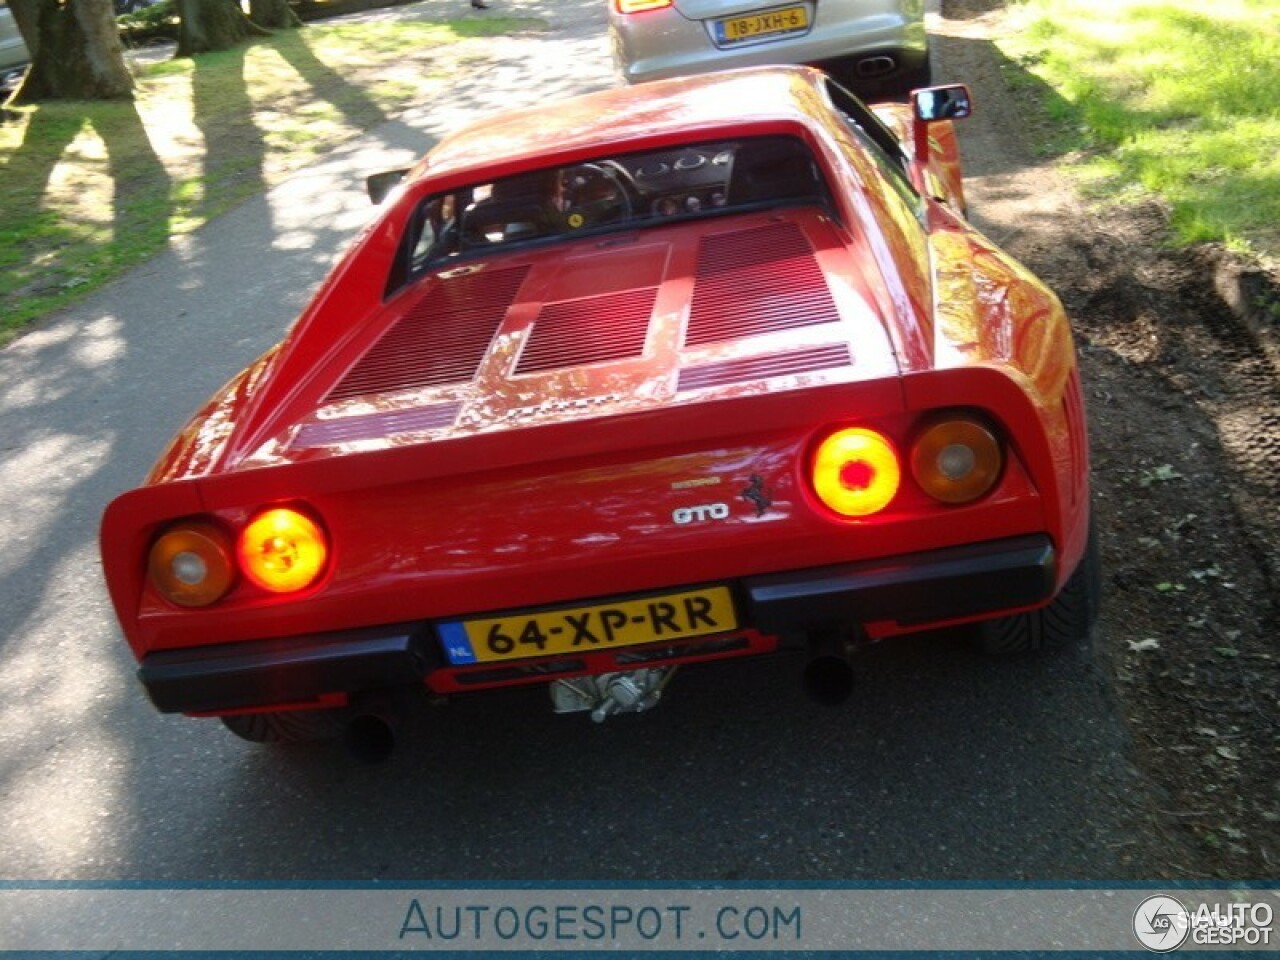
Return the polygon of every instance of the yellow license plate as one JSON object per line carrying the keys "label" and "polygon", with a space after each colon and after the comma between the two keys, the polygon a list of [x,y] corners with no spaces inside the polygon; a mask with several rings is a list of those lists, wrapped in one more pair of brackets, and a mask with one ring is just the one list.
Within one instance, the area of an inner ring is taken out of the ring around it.
{"label": "yellow license plate", "polygon": [[737,621],[729,589],[723,585],[671,594],[592,605],[446,622],[437,625],[447,658],[456,665],[602,650],[635,645],[681,640],[736,629]]}
{"label": "yellow license plate", "polygon": [[723,44],[730,44],[763,37],[784,35],[807,30],[809,26],[807,9],[803,6],[793,6],[755,14],[718,21],[715,26],[718,40]]}

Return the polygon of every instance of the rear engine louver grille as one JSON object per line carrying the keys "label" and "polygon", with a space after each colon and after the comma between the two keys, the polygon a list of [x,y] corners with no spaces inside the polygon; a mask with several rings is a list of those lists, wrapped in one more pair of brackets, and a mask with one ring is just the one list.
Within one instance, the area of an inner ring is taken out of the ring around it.
{"label": "rear engine louver grille", "polygon": [[424,432],[450,426],[454,423],[461,406],[456,402],[422,407],[307,423],[300,428],[292,444],[294,448],[311,448],[374,440],[403,434]]}
{"label": "rear engine louver grille", "polygon": [[467,382],[472,380],[527,273],[528,266],[490,272],[486,270],[447,279],[433,278],[423,296],[397,321],[329,394],[328,402],[364,395]]}
{"label": "rear engine louver grille", "polygon": [[839,314],[813,250],[800,228],[793,223],[780,223],[706,238],[702,242],[697,263],[695,284],[685,344],[692,346],[839,321]]}
{"label": "rear engine louver grille", "polygon": [[524,374],[642,356],[658,288],[645,288],[600,296],[546,304],[535,322],[515,373]]}
{"label": "rear engine louver grille", "polygon": [[852,362],[847,344],[834,344],[769,356],[738,359],[681,370],[677,390],[684,391],[746,381],[793,375],[845,366]]}

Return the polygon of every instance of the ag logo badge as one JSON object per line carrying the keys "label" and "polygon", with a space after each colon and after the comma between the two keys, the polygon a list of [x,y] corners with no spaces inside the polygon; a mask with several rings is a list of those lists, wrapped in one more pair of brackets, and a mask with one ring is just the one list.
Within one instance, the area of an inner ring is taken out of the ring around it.
{"label": "ag logo badge", "polygon": [[1142,945],[1153,952],[1165,953],[1176,949],[1186,941],[1190,928],[1190,916],[1184,906],[1175,898],[1164,895],[1157,895],[1148,898],[1141,903],[1134,914],[1133,927],[1135,935]]}

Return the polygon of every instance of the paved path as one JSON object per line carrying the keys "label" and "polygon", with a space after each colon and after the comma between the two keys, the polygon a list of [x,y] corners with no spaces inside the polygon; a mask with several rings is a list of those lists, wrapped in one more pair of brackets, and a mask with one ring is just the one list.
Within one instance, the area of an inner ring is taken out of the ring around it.
{"label": "paved path", "polygon": [[[168,875],[165,852],[139,860],[137,843],[185,846],[174,823],[190,825],[192,789],[217,783],[216,769],[249,757],[215,725],[182,723],[155,715],[142,698],[101,582],[95,535],[102,509],[112,496],[137,484],[168,438],[227,377],[278,340],[349,239],[371,214],[363,175],[412,161],[445,131],[493,109],[536,104],[546,88],[561,96],[612,85],[601,3],[579,0],[497,0],[492,13],[542,18],[552,31],[486,41],[474,75],[459,78],[434,101],[363,136],[261,197],[244,204],[0,352],[0,797],[0,876],[29,878]],[[455,17],[465,0],[427,0],[358,17]],[[208,860],[179,853],[180,873],[201,874]]]}

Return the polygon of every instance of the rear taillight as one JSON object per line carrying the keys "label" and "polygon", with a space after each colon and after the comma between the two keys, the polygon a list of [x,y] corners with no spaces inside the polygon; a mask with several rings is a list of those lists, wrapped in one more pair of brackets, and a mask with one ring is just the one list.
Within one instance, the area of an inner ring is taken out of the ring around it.
{"label": "rear taillight", "polygon": [[621,14],[631,14],[673,6],[673,0],[614,0],[617,12]]}
{"label": "rear taillight", "polygon": [[153,544],[148,557],[148,572],[151,580],[161,595],[174,604],[187,607],[203,607],[214,603],[225,595],[235,580],[235,570],[229,538],[216,526],[202,521],[178,524],[164,532]]}
{"label": "rear taillight", "polygon": [[206,607],[226,596],[241,577],[262,589],[276,594],[300,591],[314,584],[325,571],[330,552],[327,536],[318,521],[309,513],[290,507],[272,507],[256,513],[237,535],[227,533],[221,525],[208,519],[191,519],[173,524],[154,541],[148,556],[148,576],[156,591],[167,600],[182,607]]}
{"label": "rear taillight", "polygon": [[892,501],[900,486],[901,470],[896,449],[886,437],[875,431],[860,427],[842,429],[830,435],[818,446],[813,459],[812,480],[814,491],[823,503],[838,514],[848,517],[865,517],[881,511]]}
{"label": "rear taillight", "polygon": [[258,513],[241,532],[237,542],[237,555],[243,575],[258,586],[273,593],[287,593],[305,589],[317,580],[325,568],[329,551],[327,539],[319,524],[307,514],[291,508],[277,507]]}
{"label": "rear taillight", "polygon": [[957,504],[972,502],[988,493],[999,479],[1003,464],[1003,452],[994,431],[982,422],[968,415],[950,415],[943,419],[935,421],[920,433],[911,448],[911,471],[918,485],[931,496],[944,503]]}

